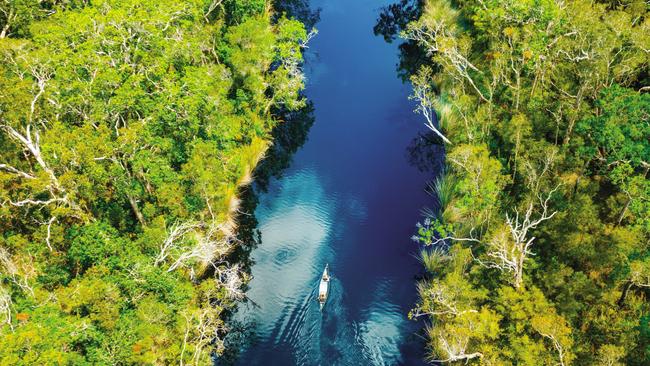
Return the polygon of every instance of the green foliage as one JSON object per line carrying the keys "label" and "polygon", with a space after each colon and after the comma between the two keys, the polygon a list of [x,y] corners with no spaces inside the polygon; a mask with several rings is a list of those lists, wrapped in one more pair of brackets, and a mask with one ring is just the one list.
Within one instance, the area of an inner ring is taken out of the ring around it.
{"label": "green foliage", "polygon": [[608,165],[622,162],[626,162],[634,168],[638,168],[644,163],[650,162],[650,142],[647,138],[650,134],[650,94],[641,94],[629,89],[618,86],[614,86],[603,90],[595,105],[598,110],[598,114],[584,119],[578,123],[575,131],[586,138],[585,145],[580,146],[580,151],[589,158],[603,159]]}
{"label": "green foliage", "polygon": [[13,1],[2,2],[0,16],[0,238],[0,352],[0,364],[212,364],[212,355],[223,352],[224,316],[240,298],[247,277],[236,263],[224,260],[235,248],[237,188],[250,182],[251,173],[271,143],[271,130],[280,122],[276,110],[290,111],[305,105],[300,93],[304,85],[300,64],[307,33],[300,22],[273,16],[267,0],[185,1],[100,0],[96,1]]}
{"label": "green foliage", "polygon": [[456,182],[451,174],[443,174],[436,179],[433,185],[433,191],[438,200],[440,206],[440,210],[444,212],[449,205],[451,203],[455,193],[455,186]]}
{"label": "green foliage", "polygon": [[413,314],[429,316],[430,359],[443,362],[510,365],[581,365],[648,364],[650,357],[647,333],[650,242],[650,179],[650,99],[646,92],[650,25],[647,7],[636,1],[603,4],[589,0],[561,3],[553,1],[470,1],[424,0],[420,17],[405,27],[402,35],[420,46],[428,60],[412,78],[417,85],[432,85],[432,104],[437,108],[444,133],[449,139],[446,175],[435,183],[442,208],[423,223],[414,239],[428,246],[421,259],[431,277],[419,284],[420,300]]}
{"label": "green foliage", "polygon": [[80,228],[74,227],[69,230],[69,236],[70,246],[67,251],[69,259],[76,273],[81,273],[96,264],[110,264],[106,262],[119,258],[122,261],[126,261],[125,254],[128,246],[126,242],[118,238],[115,229],[106,224],[100,223],[93,223]]}
{"label": "green foliage", "polygon": [[[2,341],[3,347],[0,347],[0,362],[9,365],[31,365],[36,364],[49,365],[72,364],[79,365],[90,364],[78,352],[70,352],[65,350],[74,347],[82,347],[93,344],[97,331],[87,324],[84,320],[73,317],[67,317],[55,306],[50,304],[40,307],[35,307],[33,311],[20,313],[21,323],[14,331],[3,334]],[[79,333],[78,329],[86,329]]]}
{"label": "green foliage", "polygon": [[223,5],[226,10],[226,19],[231,24],[241,23],[246,18],[258,16],[263,14],[267,8],[268,5],[266,0],[225,0]]}

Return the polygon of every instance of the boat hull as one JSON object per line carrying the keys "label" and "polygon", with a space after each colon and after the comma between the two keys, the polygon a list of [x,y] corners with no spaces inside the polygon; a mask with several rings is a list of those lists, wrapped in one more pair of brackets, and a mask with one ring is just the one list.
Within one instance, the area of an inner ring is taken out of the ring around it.
{"label": "boat hull", "polygon": [[322,310],[327,299],[329,290],[329,285],[330,277],[328,271],[328,266],[325,267],[325,268],[319,284],[319,291],[318,300],[320,305],[320,309]]}

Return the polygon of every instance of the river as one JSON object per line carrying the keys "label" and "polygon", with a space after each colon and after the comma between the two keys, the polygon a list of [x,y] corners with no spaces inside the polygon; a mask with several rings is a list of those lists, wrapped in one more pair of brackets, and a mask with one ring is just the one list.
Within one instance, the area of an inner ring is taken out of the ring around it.
{"label": "river", "polygon": [[[232,318],[246,326],[251,343],[241,349],[237,365],[420,365],[423,357],[423,342],[417,334],[422,324],[408,320],[406,316],[416,301],[415,279],[422,269],[416,258],[418,246],[410,240],[423,207],[434,200],[425,193],[426,183],[434,173],[420,170],[412,162],[413,144],[425,128],[408,98],[411,88],[397,77],[398,48],[372,33],[380,8],[392,1],[350,0],[311,1],[312,9],[320,9],[319,34],[310,42],[305,69],[307,77],[306,96],[313,102],[315,122],[303,147],[296,152],[290,165],[279,178],[272,178],[265,189],[257,193],[259,200],[255,213],[262,241],[252,252],[252,280],[247,294],[250,299]],[[329,298],[321,314],[316,298],[319,278],[327,262],[333,279]]]}

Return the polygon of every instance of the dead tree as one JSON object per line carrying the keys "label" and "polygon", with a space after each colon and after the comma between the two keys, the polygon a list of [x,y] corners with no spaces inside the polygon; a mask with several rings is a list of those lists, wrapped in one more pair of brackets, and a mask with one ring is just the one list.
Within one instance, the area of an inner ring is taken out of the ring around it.
{"label": "dead tree", "polygon": [[[197,222],[176,223],[171,227],[165,240],[161,244],[159,253],[156,257],[154,264],[158,266],[166,262],[170,263],[166,271],[171,272],[179,268],[189,268],[190,276],[194,278],[194,265],[198,263],[212,267],[218,272],[222,258],[231,250],[236,240],[224,224]],[[232,283],[232,278],[228,277],[227,273],[223,272],[223,278],[228,283]]]}
{"label": "dead tree", "polygon": [[154,265],[157,266],[164,262],[174,251],[178,250],[180,243],[188,233],[200,227],[202,224],[195,222],[186,222],[182,223],[177,223],[171,226],[169,230],[166,238],[160,246],[160,251],[155,260]]}
{"label": "dead tree", "polygon": [[430,86],[424,82],[416,82],[413,86],[413,95],[411,99],[417,100],[418,104],[415,111],[423,115],[426,120],[425,125],[437,135],[446,143],[451,144],[451,141],[446,138],[437,128],[434,123],[435,115],[434,104],[430,96],[431,94]]}
{"label": "dead tree", "polygon": [[[188,247],[179,248],[177,255],[174,261],[169,267],[167,271],[170,272],[175,270],[180,267],[192,267],[192,263],[201,263],[205,265],[210,265],[216,268],[217,262],[231,250],[233,238],[225,234],[223,225],[211,224],[202,233],[198,233],[196,244]],[[191,273],[193,276],[193,267]]]}
{"label": "dead tree", "polygon": [[[476,84],[476,82],[470,72],[480,73],[477,67],[472,64],[462,52],[451,30],[453,24],[448,24],[443,20],[435,19],[425,24],[421,24],[417,23],[408,27],[408,28],[403,34],[404,38],[415,41],[425,48],[427,55],[439,55],[436,59],[444,66],[450,69],[454,78],[460,82],[467,81],[483,102],[489,103],[489,99],[481,91]],[[441,42],[445,46],[440,46]]]}
{"label": "dead tree", "polygon": [[418,289],[421,297],[431,301],[431,310],[424,310],[421,305],[415,308],[411,314],[411,317],[416,318],[422,316],[440,316],[444,315],[455,316],[459,316],[468,313],[477,313],[477,310],[471,309],[460,309],[457,300],[457,290],[448,287],[436,280],[432,285],[418,283]]}
{"label": "dead tree", "polygon": [[220,6],[223,1],[224,0],[213,0],[207,10],[205,14],[204,13],[204,18],[206,22],[209,22],[209,17],[212,12],[218,7]]}
{"label": "dead tree", "polygon": [[0,39],[5,38],[9,35],[9,31],[14,22],[17,20],[19,15],[12,1],[7,0],[3,0],[0,4],[0,11],[3,15],[4,20],[4,24],[0,32]]}
{"label": "dead tree", "polygon": [[[51,77],[51,73],[46,68],[33,66],[29,68],[32,76],[36,82],[36,92],[31,100],[29,110],[27,114],[27,123],[21,128],[4,123],[0,124],[0,130],[4,131],[10,139],[14,141],[23,151],[26,160],[33,160],[48,177],[49,181],[45,188],[50,196],[48,199],[37,199],[30,197],[15,201],[10,201],[10,204],[17,207],[32,206],[48,206],[55,204],[67,206],[77,212],[81,212],[80,208],[70,199],[66,190],[60,182],[54,170],[47,162],[41,151],[41,135],[38,127],[33,127],[39,123],[44,129],[46,125],[43,121],[36,121],[36,107],[39,101],[43,96],[47,84]],[[37,174],[32,171],[28,171],[22,170],[7,163],[0,163],[0,169],[13,174],[24,179],[35,179]],[[48,225],[51,226],[51,220]]]}
{"label": "dead tree", "polygon": [[0,317],[3,318],[3,323],[7,324],[13,330],[12,321],[12,315],[11,308],[12,300],[10,294],[3,288],[5,287],[0,286]]}
{"label": "dead tree", "polygon": [[243,289],[244,281],[241,275],[243,272],[241,268],[238,264],[231,266],[221,266],[215,270],[215,279],[220,286],[226,289],[228,297],[235,300],[242,300],[245,296]]}
{"label": "dead tree", "polygon": [[650,288],[650,263],[647,262],[645,263],[641,261],[635,261],[630,265],[631,275],[630,283],[634,286],[641,288]]}
{"label": "dead tree", "polygon": [[7,172],[12,173],[26,179],[34,179],[37,178],[33,175],[24,171],[18,169],[8,164],[6,164],[0,163],[0,170],[3,170]]}
{"label": "dead tree", "polygon": [[[434,363],[450,363],[462,361],[467,362],[470,360],[483,357],[483,354],[479,352],[474,352],[468,353],[471,336],[469,332],[462,332],[446,331],[448,330],[443,328],[438,331],[436,331],[432,339],[436,339],[436,343],[435,347],[438,355],[444,357],[440,358],[432,358],[430,361]],[[473,324],[468,324],[471,329]]]}
{"label": "dead tree", "polygon": [[0,246],[0,269],[7,275],[8,275],[12,282],[19,287],[26,293],[34,295],[34,290],[29,284],[27,276],[21,275],[16,264],[13,259],[11,254],[4,248]]}
{"label": "dead tree", "polygon": [[533,218],[536,208],[534,202],[530,203],[525,213],[522,216],[517,209],[514,216],[506,214],[506,221],[507,233],[502,231],[496,234],[492,240],[488,243],[487,261],[481,263],[491,268],[495,268],[512,275],[512,282],[515,288],[520,288],[523,282],[523,274],[525,261],[529,256],[535,254],[530,250],[536,237],[529,237],[529,232],[538,227],[541,223],[550,219],[557,213],[557,211],[549,212],[549,202],[553,194],[559,187],[559,186],[549,192],[546,198],[538,197],[541,212],[537,218]]}
{"label": "dead tree", "polygon": [[565,357],[566,359],[565,353],[566,353],[563,346],[557,338],[553,334],[540,332],[540,333],[543,337],[548,339],[552,342],[553,346],[557,352],[558,353],[559,363],[560,366],[565,366]]}
{"label": "dead tree", "polygon": [[531,321],[533,329],[537,332],[544,338],[549,340],[557,353],[559,360],[558,364],[561,366],[565,366],[571,359],[570,352],[572,344],[570,336],[570,331],[562,317],[558,316],[554,312],[549,314],[537,314]]}

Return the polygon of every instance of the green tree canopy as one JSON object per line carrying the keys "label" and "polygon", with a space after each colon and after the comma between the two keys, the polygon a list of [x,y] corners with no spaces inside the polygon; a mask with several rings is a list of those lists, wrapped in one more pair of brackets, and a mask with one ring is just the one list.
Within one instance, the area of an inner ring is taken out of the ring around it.
{"label": "green tree canopy", "polygon": [[242,288],[248,277],[229,255],[238,244],[235,234],[238,188],[250,181],[250,174],[270,144],[272,130],[279,122],[278,110],[294,110],[305,105],[300,93],[305,83],[300,68],[307,32],[300,22],[275,15],[266,0],[242,1],[146,1],[124,0],[24,2],[10,0],[0,6],[0,137],[0,345],[0,364],[134,364],[211,363],[211,355],[223,352],[224,315],[242,296]]}

